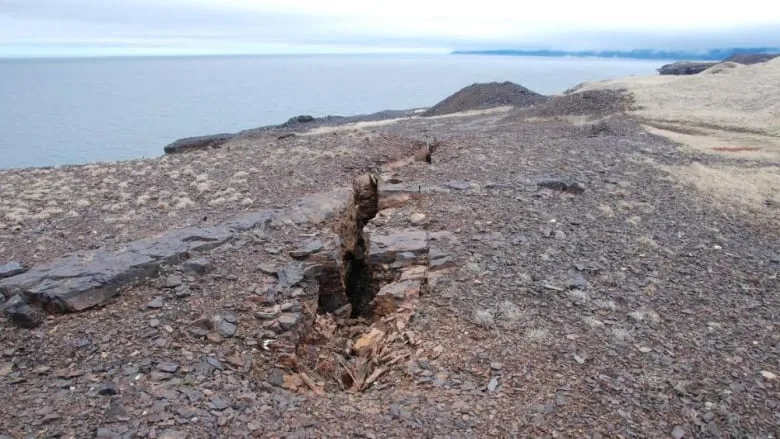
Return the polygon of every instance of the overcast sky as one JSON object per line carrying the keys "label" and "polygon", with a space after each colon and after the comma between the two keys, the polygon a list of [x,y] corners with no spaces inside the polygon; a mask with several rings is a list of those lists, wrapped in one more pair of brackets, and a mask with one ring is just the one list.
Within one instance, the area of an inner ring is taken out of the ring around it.
{"label": "overcast sky", "polygon": [[0,56],[99,54],[367,52],[380,51],[446,51],[454,49],[503,48],[616,49],[652,48],[663,49],[696,49],[743,46],[780,46],[780,3],[775,0],[648,0],[642,2],[607,0],[549,0],[531,1],[481,0],[474,2],[450,0],[181,0],[0,0]]}

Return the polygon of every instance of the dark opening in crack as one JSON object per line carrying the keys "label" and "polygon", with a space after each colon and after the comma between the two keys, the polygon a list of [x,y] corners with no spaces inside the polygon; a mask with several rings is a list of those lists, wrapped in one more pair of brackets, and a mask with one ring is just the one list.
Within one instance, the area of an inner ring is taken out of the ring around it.
{"label": "dark opening in crack", "polygon": [[378,187],[377,178],[370,174],[365,174],[356,178],[353,182],[353,199],[342,222],[340,231],[341,239],[342,271],[342,279],[346,298],[352,307],[352,317],[370,317],[371,312],[370,305],[376,292],[374,287],[371,267],[367,262],[367,255],[369,248],[369,243],[364,231],[364,227],[378,212]]}

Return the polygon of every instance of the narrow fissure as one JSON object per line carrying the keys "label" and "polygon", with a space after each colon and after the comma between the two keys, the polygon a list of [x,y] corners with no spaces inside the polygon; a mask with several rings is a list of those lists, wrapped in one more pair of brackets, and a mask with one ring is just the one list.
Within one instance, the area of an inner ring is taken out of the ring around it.
{"label": "narrow fissure", "polygon": [[330,313],[343,314],[353,318],[362,317],[367,318],[371,317],[371,303],[378,288],[374,284],[371,266],[368,262],[369,242],[363,228],[378,212],[378,197],[377,178],[369,173],[356,178],[353,182],[353,198],[338,226],[338,232],[341,244],[338,260],[324,267],[318,277],[319,288],[318,309],[319,313]]}
{"label": "narrow fissure", "polygon": [[372,270],[367,261],[370,244],[364,232],[364,226],[378,213],[378,180],[374,175],[365,174],[353,180],[353,201],[344,219],[341,230],[342,278],[346,297],[352,307],[351,317],[371,317],[371,303],[376,292],[373,283]]}

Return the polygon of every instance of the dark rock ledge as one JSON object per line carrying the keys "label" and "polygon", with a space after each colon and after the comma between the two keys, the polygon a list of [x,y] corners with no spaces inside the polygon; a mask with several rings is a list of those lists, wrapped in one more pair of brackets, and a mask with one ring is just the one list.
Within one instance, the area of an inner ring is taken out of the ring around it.
{"label": "dark rock ledge", "polygon": [[[179,263],[195,255],[221,246],[230,241],[238,234],[256,228],[273,227],[285,224],[322,223],[345,209],[350,200],[351,191],[347,187],[302,198],[289,208],[278,210],[266,210],[247,213],[210,227],[191,227],[172,230],[153,237],[131,242],[116,250],[102,249],[71,253],[31,268],[27,271],[0,280],[0,292],[8,301],[5,306],[6,313],[11,317],[27,315],[30,310],[29,304],[40,305],[49,312],[78,312],[101,304],[116,295],[122,287],[133,285],[157,273],[162,265]],[[26,319],[25,326],[35,326]]]}

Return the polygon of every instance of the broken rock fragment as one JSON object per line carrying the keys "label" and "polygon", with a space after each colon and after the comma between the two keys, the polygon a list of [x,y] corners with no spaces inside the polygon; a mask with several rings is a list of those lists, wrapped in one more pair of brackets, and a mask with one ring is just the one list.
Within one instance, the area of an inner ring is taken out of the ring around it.
{"label": "broken rock fragment", "polygon": [[15,295],[4,305],[6,314],[16,326],[27,329],[31,329],[40,325],[43,321],[44,316],[41,310],[30,305],[19,295]]}
{"label": "broken rock fragment", "polygon": [[383,286],[373,299],[373,311],[375,315],[384,316],[391,314],[401,307],[405,302],[411,299],[419,298],[421,286],[421,279],[411,279],[393,283]]}

